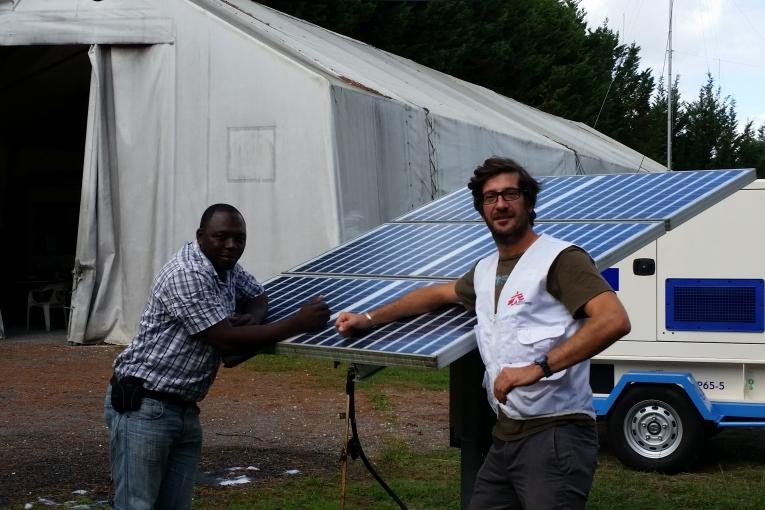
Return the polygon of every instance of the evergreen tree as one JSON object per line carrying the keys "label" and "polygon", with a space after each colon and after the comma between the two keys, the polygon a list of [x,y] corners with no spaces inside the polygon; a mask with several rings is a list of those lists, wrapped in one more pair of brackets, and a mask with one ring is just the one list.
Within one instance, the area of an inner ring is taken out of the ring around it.
{"label": "evergreen tree", "polygon": [[713,77],[708,74],[707,82],[700,90],[699,97],[685,107],[685,124],[678,127],[676,142],[673,146],[677,148],[674,168],[679,170],[688,169],[734,168],[736,161],[736,124],[735,103],[729,96],[721,97],[721,88],[715,89]]}
{"label": "evergreen tree", "polygon": [[648,132],[651,107],[651,97],[654,87],[654,80],[650,70],[639,71],[640,58],[638,45],[633,44],[627,47],[617,47],[620,57],[615,66],[614,75],[609,94],[603,104],[602,112],[599,117],[600,121],[593,126],[598,128],[627,145],[641,152],[645,153],[649,140]]}
{"label": "evergreen tree", "polygon": [[761,126],[756,133],[753,127],[753,123],[751,121],[746,124],[744,129],[737,139],[736,156],[736,167],[747,168],[753,167],[757,169],[757,174],[759,178],[765,178],[765,125]]}

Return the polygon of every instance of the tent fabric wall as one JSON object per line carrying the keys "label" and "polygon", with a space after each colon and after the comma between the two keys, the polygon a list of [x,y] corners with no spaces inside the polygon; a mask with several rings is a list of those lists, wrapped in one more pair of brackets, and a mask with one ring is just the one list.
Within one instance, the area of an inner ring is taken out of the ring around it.
{"label": "tent fabric wall", "polygon": [[561,145],[541,136],[514,137],[479,126],[432,114],[425,109],[340,86],[332,86],[333,107],[338,153],[338,180],[343,240],[348,240],[453,190],[465,185],[475,167],[488,156],[496,154],[511,154],[534,175],[567,175],[576,167],[576,154]]}
{"label": "tent fabric wall", "polygon": [[[193,237],[203,209],[212,203],[227,202],[239,208],[247,222],[249,241],[240,263],[260,279],[265,279],[339,243],[332,117],[328,81],[312,70],[276,51],[248,33],[238,30],[208,12],[182,0],[167,0],[178,16],[176,55],[178,74],[175,97],[178,103],[176,188],[173,208],[175,212],[174,244],[179,246]],[[235,159],[239,149],[252,151],[250,173],[237,168]],[[252,146],[247,140],[262,144]]]}
{"label": "tent fabric wall", "polygon": [[333,86],[331,90],[337,152],[337,183],[339,190],[342,240],[351,239],[388,220],[432,199],[433,195],[429,170],[426,113],[411,106],[339,86]]}
{"label": "tent fabric wall", "polygon": [[442,117],[435,116],[435,130],[438,135],[437,151],[442,185],[442,194],[465,186],[474,168],[490,155],[510,156],[524,166],[534,175],[565,175],[573,173],[575,166],[573,152],[543,137],[516,137],[497,132],[486,127],[472,124],[466,124]]}
{"label": "tent fabric wall", "polygon": [[27,1],[17,0],[12,2],[0,1],[0,45],[71,44],[106,44],[118,42],[125,44],[145,44],[172,43],[175,39],[173,19],[162,14],[153,7],[151,2],[143,1],[112,0],[106,7],[90,0],[42,1],[37,0]]}
{"label": "tent fabric wall", "polygon": [[145,292],[164,258],[158,255],[167,253],[171,219],[163,205],[172,192],[172,172],[161,172],[166,168],[173,168],[174,71],[172,45],[151,45],[140,47],[93,47],[89,53],[93,69],[87,133],[79,231],[77,243],[76,273],[72,303],[73,309],[69,341],[83,343],[99,340],[123,342],[130,338],[145,300]]}

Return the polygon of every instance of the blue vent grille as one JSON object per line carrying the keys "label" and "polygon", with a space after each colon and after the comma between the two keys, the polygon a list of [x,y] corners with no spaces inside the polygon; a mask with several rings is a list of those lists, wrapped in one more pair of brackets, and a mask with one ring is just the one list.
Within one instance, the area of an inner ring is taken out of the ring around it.
{"label": "blue vent grille", "polygon": [[763,332],[765,323],[765,310],[763,306],[763,280],[751,279],[666,279],[666,314],[667,330],[692,331],[718,331]]}

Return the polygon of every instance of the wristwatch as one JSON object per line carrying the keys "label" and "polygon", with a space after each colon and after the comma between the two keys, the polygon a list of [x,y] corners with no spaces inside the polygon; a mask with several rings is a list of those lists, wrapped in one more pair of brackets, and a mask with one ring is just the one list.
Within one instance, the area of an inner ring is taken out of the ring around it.
{"label": "wristwatch", "polygon": [[534,360],[534,363],[542,368],[545,378],[552,376],[554,372],[550,368],[548,362],[548,358],[546,354]]}

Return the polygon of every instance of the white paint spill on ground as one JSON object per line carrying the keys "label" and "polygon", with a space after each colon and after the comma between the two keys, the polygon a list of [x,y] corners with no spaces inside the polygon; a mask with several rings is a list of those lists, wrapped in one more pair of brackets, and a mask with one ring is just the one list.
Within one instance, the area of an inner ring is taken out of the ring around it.
{"label": "white paint spill on ground", "polygon": [[224,486],[238,485],[250,483],[252,481],[247,475],[242,475],[235,478],[223,480],[219,482],[219,485]]}
{"label": "white paint spill on ground", "polygon": [[300,474],[300,471],[296,469],[289,469],[291,470],[286,470],[285,473],[286,474],[290,476],[292,476]]}
{"label": "white paint spill on ground", "polygon": [[[109,506],[108,500],[101,500],[91,504],[78,503],[77,501],[66,501],[62,503],[59,503],[53,500],[46,498],[38,498],[36,502],[31,502],[24,504],[24,510],[29,510],[42,505],[49,507],[63,507],[69,510],[90,510],[96,508],[108,508]],[[84,495],[89,491],[82,490],[73,491],[73,494]]]}

